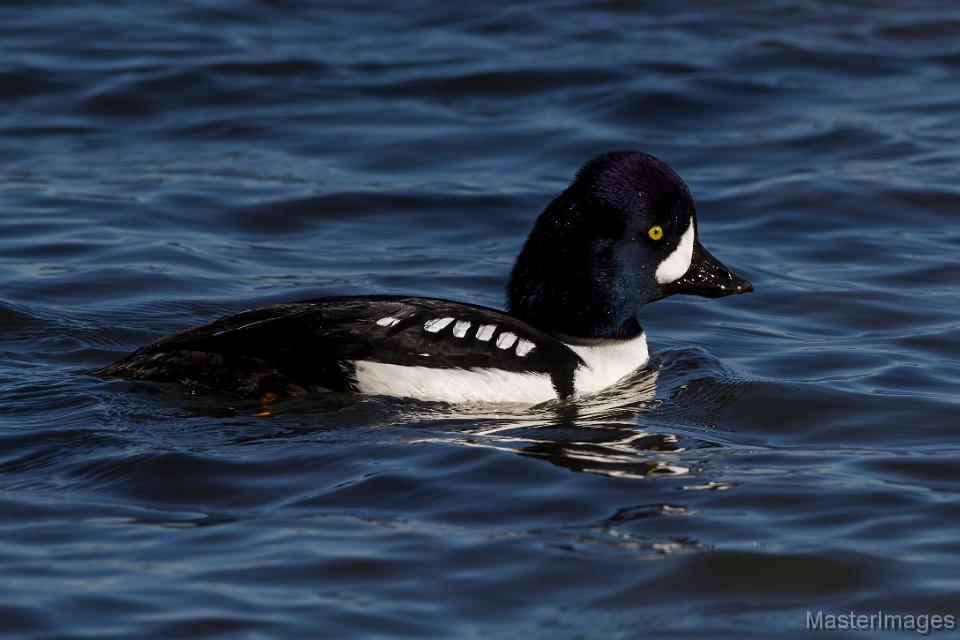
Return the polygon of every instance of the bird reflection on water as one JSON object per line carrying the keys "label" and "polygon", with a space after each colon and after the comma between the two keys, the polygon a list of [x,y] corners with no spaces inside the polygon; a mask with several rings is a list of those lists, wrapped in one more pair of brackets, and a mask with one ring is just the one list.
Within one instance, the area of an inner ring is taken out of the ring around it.
{"label": "bird reflection on water", "polygon": [[566,401],[552,401],[535,407],[503,405],[453,405],[344,394],[329,394],[280,402],[267,417],[255,403],[223,405],[210,400],[194,399],[182,407],[196,415],[245,417],[261,428],[245,431],[235,442],[253,442],[304,436],[322,446],[319,434],[345,427],[362,416],[364,422],[378,425],[381,439],[400,438],[405,444],[440,443],[508,451],[549,462],[573,471],[613,476],[638,478],[654,475],[688,475],[699,458],[690,452],[731,444],[729,437],[713,428],[718,412],[742,394],[748,385],[714,358],[694,347],[665,351],[632,376],[603,393]]}
{"label": "bird reflection on water", "polygon": [[[676,417],[683,415],[685,425],[700,422],[707,430],[711,427],[715,412],[736,399],[746,387],[740,380],[725,383],[719,379],[731,377],[717,361],[696,349],[684,349],[671,352],[604,393],[569,401],[546,403],[537,407],[495,411],[478,407],[457,411],[454,418],[443,418],[440,411],[411,412],[403,420],[429,424],[433,433],[421,441],[445,441],[467,446],[494,448],[544,460],[571,470],[605,475],[638,478],[654,474],[683,475],[690,473],[690,464],[682,454],[692,449],[723,446],[715,440],[686,426],[678,428]],[[444,413],[449,416],[451,409],[444,406]],[[694,406],[698,415],[690,415]],[[442,429],[445,435],[435,434]]]}
{"label": "bird reflection on water", "polygon": [[[715,427],[724,409],[750,386],[742,377],[699,348],[680,348],[660,351],[647,367],[603,394],[533,407],[459,406],[350,394],[320,394],[276,403],[270,415],[257,417],[260,406],[201,396],[185,397],[180,387],[135,383],[131,386],[165,395],[163,406],[192,414],[191,451],[218,451],[238,445],[257,461],[274,456],[267,452],[300,450],[302,457],[291,470],[269,464],[241,471],[244,477],[253,476],[259,491],[288,479],[302,489],[282,498],[284,512],[299,518],[353,518],[373,522],[369,509],[358,497],[381,501],[387,513],[412,500],[419,506],[415,526],[484,531],[483,536],[535,537],[557,550],[587,557],[605,556],[649,559],[710,548],[710,539],[690,534],[688,522],[701,511],[709,493],[732,486],[729,474],[712,464],[708,450],[745,445],[744,434],[734,434]],[[566,515],[556,524],[491,529],[484,516],[488,505],[513,478],[499,476],[514,453],[532,462],[524,473],[542,477],[522,490],[542,521],[558,511]],[[555,501],[557,475],[533,461],[547,461],[555,469],[620,481],[623,501],[617,509],[595,513],[578,511],[591,502],[588,495]],[[463,484],[473,494],[477,512],[467,525],[446,520],[448,490],[434,485],[434,479],[452,459],[460,468]],[[119,398],[147,400],[143,393],[130,393],[131,382],[103,382],[104,386],[117,387]],[[408,472],[402,461],[412,456],[419,461],[414,479],[396,482]],[[403,522],[385,521],[388,528],[412,526],[406,517]],[[209,420],[212,430],[198,428]],[[216,512],[217,518],[235,516]],[[156,408],[156,397],[147,403]]]}
{"label": "bird reflection on water", "polygon": [[683,474],[689,470],[672,462],[668,453],[680,450],[679,439],[672,433],[649,433],[637,424],[638,412],[657,406],[656,396],[658,372],[654,369],[639,372],[626,381],[600,395],[572,401],[547,403],[532,409],[519,409],[514,413],[504,411],[472,413],[465,417],[469,424],[454,441],[465,446],[478,446],[510,451],[536,458],[576,471],[625,476],[643,476],[653,473]]}

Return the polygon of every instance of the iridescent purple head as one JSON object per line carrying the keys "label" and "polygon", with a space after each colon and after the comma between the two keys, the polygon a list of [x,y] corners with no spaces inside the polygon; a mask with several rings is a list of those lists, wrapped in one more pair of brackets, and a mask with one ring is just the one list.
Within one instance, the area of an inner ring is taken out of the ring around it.
{"label": "iridescent purple head", "polygon": [[568,336],[592,338],[630,338],[641,331],[635,315],[643,304],[680,292],[714,298],[753,290],[751,284],[725,267],[700,244],[697,231],[695,204],[685,182],[665,163],[652,156],[637,151],[617,151],[598,156],[581,168],[571,185],[554,200],[538,218],[512,270],[508,291],[508,311],[540,329]]}

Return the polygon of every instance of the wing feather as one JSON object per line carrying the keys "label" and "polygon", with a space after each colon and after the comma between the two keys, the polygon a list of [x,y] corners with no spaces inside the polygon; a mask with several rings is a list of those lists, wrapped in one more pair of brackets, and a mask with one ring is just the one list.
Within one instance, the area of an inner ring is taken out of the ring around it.
{"label": "wing feather", "polygon": [[[351,364],[359,360],[439,368],[487,368],[550,373],[561,397],[572,392],[573,371],[582,362],[574,352],[556,338],[495,309],[441,299],[387,296],[321,298],[251,310],[164,337],[96,373],[104,376],[187,382],[215,390],[251,395],[275,388],[286,392],[319,388],[349,388]],[[486,336],[491,325],[496,328],[485,340],[477,335],[483,325]],[[427,323],[448,318],[450,322]]]}

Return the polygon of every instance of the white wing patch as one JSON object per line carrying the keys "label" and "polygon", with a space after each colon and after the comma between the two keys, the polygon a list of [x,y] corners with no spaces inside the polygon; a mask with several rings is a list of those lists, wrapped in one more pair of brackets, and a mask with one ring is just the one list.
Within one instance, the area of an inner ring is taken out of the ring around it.
{"label": "white wing patch", "polygon": [[508,349],[513,346],[516,341],[518,336],[511,332],[502,332],[498,337],[496,341],[497,347],[501,349]]}
{"label": "white wing patch", "polygon": [[575,370],[574,379],[575,393],[580,394],[598,392],[616,383],[647,363],[649,356],[645,334],[641,333],[638,337],[627,340],[605,340],[589,345],[566,345],[580,356],[584,363]]}
{"label": "white wing patch", "polygon": [[476,339],[483,341],[489,341],[495,332],[497,325],[487,324],[485,325],[480,325],[477,330],[476,335]]}
{"label": "white wing patch", "polygon": [[376,321],[377,325],[385,327],[390,327],[394,326],[400,322],[400,319],[392,316],[387,316]]}
{"label": "white wing patch", "polygon": [[471,321],[457,321],[452,330],[453,335],[458,338],[463,338],[466,334],[471,325]]}
{"label": "white wing patch", "polygon": [[520,339],[517,344],[516,349],[516,355],[520,357],[524,357],[534,350],[537,346],[532,342],[525,339]]}
{"label": "white wing patch", "polygon": [[656,281],[661,284],[673,282],[682,277],[690,267],[692,261],[692,257],[695,233],[694,221],[691,216],[689,225],[683,234],[676,249],[659,264],[655,273]]}
{"label": "white wing patch", "polygon": [[431,319],[424,323],[424,328],[427,332],[436,333],[440,331],[454,321],[454,317],[443,317],[445,318]]}
{"label": "white wing patch", "polygon": [[489,402],[535,404],[555,399],[557,395],[549,375],[541,373],[523,373],[487,368],[455,369],[442,369],[419,366],[408,366],[360,360],[354,362],[357,392],[368,394],[375,394],[414,398],[423,400],[459,403],[468,402]]}

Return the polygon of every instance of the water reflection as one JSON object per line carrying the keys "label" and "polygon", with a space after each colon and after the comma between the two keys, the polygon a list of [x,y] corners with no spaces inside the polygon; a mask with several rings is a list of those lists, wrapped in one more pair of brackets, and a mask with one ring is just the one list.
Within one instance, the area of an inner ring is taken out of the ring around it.
{"label": "water reflection", "polygon": [[[674,454],[684,450],[679,437],[673,433],[651,432],[643,428],[643,412],[660,404],[656,399],[659,370],[654,368],[639,372],[627,381],[604,393],[587,399],[542,404],[537,407],[490,411],[490,407],[478,407],[474,410],[457,411],[455,420],[440,420],[449,435],[430,434],[422,442],[453,442],[465,446],[494,448],[544,460],[572,470],[614,476],[642,477],[652,474],[687,474],[689,469],[678,462]],[[428,421],[436,427],[438,415],[432,411],[406,416],[412,421]]]}
{"label": "water reflection", "polygon": [[269,413],[253,402],[227,404],[216,399],[192,397],[180,406],[195,415],[214,418],[234,417],[232,443],[251,444],[275,439],[306,438],[316,442],[359,438],[358,429],[366,430],[370,439],[380,442],[437,443],[502,450],[545,461],[574,471],[621,477],[646,477],[652,475],[688,475],[701,457],[696,452],[737,442],[730,433],[714,428],[720,411],[744,392],[748,385],[710,356],[692,348],[665,353],[629,379],[601,394],[577,400],[550,402],[533,407],[521,405],[455,405],[351,394],[326,394],[277,402]]}
{"label": "water reflection", "polygon": [[646,368],[619,385],[601,394],[577,400],[510,409],[431,407],[424,411],[411,411],[402,417],[403,421],[428,428],[431,432],[423,441],[450,441],[466,446],[496,448],[543,460],[571,470],[620,477],[644,477],[652,475],[687,475],[700,457],[695,453],[704,449],[725,446],[735,440],[731,434],[717,431],[715,426],[721,410],[745,392],[750,384],[701,349],[678,349],[662,353]]}
{"label": "water reflection", "polygon": [[[679,552],[709,549],[710,545],[705,544],[690,536],[681,534],[654,536],[647,534],[645,524],[652,519],[671,519],[695,516],[697,511],[681,505],[671,504],[649,504],[622,508],[609,517],[589,528],[571,531],[566,541],[558,546],[568,551],[594,555],[607,553],[621,558],[642,559],[654,558]],[[661,526],[661,532],[665,533],[672,528]],[[683,526],[678,524],[675,529],[683,532]]]}

